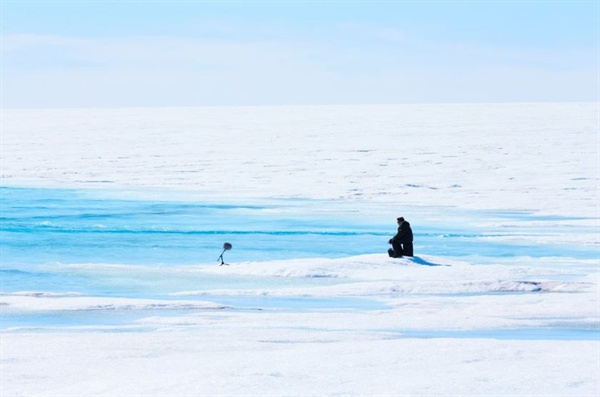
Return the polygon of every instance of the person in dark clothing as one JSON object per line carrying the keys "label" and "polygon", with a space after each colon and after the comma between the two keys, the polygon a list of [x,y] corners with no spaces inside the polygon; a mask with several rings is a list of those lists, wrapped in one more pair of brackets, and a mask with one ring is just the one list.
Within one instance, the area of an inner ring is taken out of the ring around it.
{"label": "person in dark clothing", "polygon": [[388,250],[389,257],[399,257],[406,256],[413,257],[413,233],[411,228],[409,222],[405,221],[403,217],[397,218],[398,228],[398,232],[393,238],[389,240],[389,244],[392,244],[392,248]]}

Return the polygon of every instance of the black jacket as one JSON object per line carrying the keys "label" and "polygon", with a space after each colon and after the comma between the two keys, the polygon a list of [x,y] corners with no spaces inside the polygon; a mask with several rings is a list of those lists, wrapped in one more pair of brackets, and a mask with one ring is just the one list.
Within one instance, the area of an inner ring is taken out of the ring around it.
{"label": "black jacket", "polygon": [[411,243],[413,242],[413,233],[411,228],[409,222],[405,221],[399,225],[398,232],[392,239],[393,240],[402,244]]}

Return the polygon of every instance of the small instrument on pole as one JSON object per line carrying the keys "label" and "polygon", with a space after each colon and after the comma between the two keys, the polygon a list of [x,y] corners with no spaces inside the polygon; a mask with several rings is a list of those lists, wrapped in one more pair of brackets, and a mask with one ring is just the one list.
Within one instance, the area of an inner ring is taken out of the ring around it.
{"label": "small instrument on pole", "polygon": [[229,266],[229,264],[225,263],[223,258],[223,254],[227,251],[232,249],[232,244],[225,242],[223,245],[223,251],[218,259],[219,261],[219,258],[221,262],[220,266],[226,265]]}

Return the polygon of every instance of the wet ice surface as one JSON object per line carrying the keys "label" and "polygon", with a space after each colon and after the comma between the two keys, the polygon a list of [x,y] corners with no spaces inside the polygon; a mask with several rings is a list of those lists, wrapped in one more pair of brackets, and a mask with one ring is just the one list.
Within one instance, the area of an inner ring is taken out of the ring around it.
{"label": "wet ice surface", "polygon": [[599,336],[598,329],[591,328],[587,329],[553,328],[518,328],[516,329],[500,329],[480,330],[458,331],[430,330],[397,330],[393,331],[389,330],[387,332],[396,333],[398,338],[461,338],[468,339],[473,338],[509,340],[598,340]]}
{"label": "wet ice surface", "polygon": [[[378,268],[386,259],[387,240],[395,233],[393,222],[383,218],[381,206],[371,204],[350,205],[327,200],[309,200],[191,201],[146,199],[142,190],[126,200],[119,191],[2,187],[2,293],[9,299],[64,300],[79,301],[82,297],[122,299],[125,303],[93,304],[63,308],[38,308],[16,309],[14,303],[3,306],[2,329],[9,330],[88,326],[130,326],[153,316],[177,317],[205,310],[259,310],[293,312],[317,310],[389,310],[388,295],[395,290],[380,286],[339,293],[340,288],[349,288],[374,279],[381,282],[390,276]],[[468,297],[551,292],[576,292],[587,287],[581,279],[590,268],[589,261],[597,257],[597,248],[585,240],[565,246],[556,243],[557,237],[567,233],[585,236],[594,231],[589,226],[576,224],[582,219],[541,216],[519,211],[462,211],[454,209],[414,207],[403,209],[413,223],[417,256],[395,264],[432,268],[452,268],[452,260],[463,260],[481,266],[483,280],[452,284],[427,290],[418,279],[410,289],[397,288],[396,300],[427,299],[432,296],[456,299]],[[408,331],[414,337],[494,337],[494,331],[439,331]],[[590,330],[568,329],[541,332],[540,336],[585,339],[594,335]],[[362,271],[373,272],[366,280],[363,274],[344,273],[344,258],[357,258],[367,256]],[[492,269],[500,264],[519,279],[487,279],[486,266]],[[496,337],[529,338],[536,333],[524,328],[504,334],[500,329]],[[233,243],[234,248],[224,254],[229,266],[219,266],[217,259],[224,241]],[[209,308],[178,303],[183,298],[188,302],[209,301],[215,305]],[[444,219],[461,218],[462,227],[450,222],[439,224],[434,220],[442,214]],[[336,259],[343,262],[311,268],[310,263]],[[282,271],[280,263],[296,261],[291,270]],[[156,300],[163,303],[148,306],[130,303]],[[519,235],[528,235],[529,241],[519,240]],[[429,281],[429,288],[438,281]]]}
{"label": "wet ice surface", "polygon": [[[209,263],[217,256],[224,241],[236,242],[234,248],[226,257],[232,261],[291,259],[315,257],[333,258],[386,251],[388,238],[395,233],[394,217],[385,219],[380,214],[382,206],[321,200],[256,200],[247,204],[232,200],[226,203],[187,201],[127,200],[103,197],[96,192],[61,189],[6,188],[1,188],[4,213],[2,226],[4,263],[42,264],[55,262],[66,263],[79,262],[156,265]],[[402,213],[410,213],[415,224],[416,246],[419,251],[432,255],[455,257],[477,256],[493,258],[530,257],[570,257],[593,259],[597,254],[597,246],[586,240],[573,244],[564,236],[594,234],[594,225],[578,226],[572,222],[583,218],[537,216],[528,212],[462,211],[450,208],[410,207],[403,206]],[[460,217],[460,223],[447,219]]]}

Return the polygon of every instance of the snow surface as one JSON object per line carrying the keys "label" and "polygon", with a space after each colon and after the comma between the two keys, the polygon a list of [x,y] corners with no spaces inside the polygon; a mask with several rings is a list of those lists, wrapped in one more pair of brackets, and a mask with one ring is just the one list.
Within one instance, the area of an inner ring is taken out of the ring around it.
{"label": "snow surface", "polygon": [[[0,396],[331,396],[335,395],[596,396],[600,393],[600,322],[598,258],[519,257],[511,259],[488,257],[485,265],[470,257],[460,260],[419,253],[414,258],[390,259],[385,253],[330,259],[319,258],[233,263],[229,266],[182,266],[154,271],[167,278],[169,273],[268,280],[247,288],[181,289],[166,299],[89,296],[75,292],[13,291],[0,295],[3,317],[16,314],[63,317],[109,313],[134,317],[134,321],[77,325],[24,325],[2,328]],[[440,221],[459,224],[468,220],[444,218],[444,207],[522,211],[561,217],[553,221],[574,231],[554,243],[598,247],[598,211],[598,103],[568,103],[560,104],[520,104],[206,108],[2,110],[2,185],[70,186],[121,189],[122,194],[176,197],[180,195],[242,200],[259,197],[335,199],[345,206],[391,207],[381,215],[403,216],[402,208],[417,205],[440,207]],[[144,267],[79,263],[70,267],[137,274]],[[543,244],[557,236],[524,233],[507,237]],[[339,301],[340,307],[306,305],[321,301]],[[218,304],[230,296],[232,305]]]}
{"label": "snow surface", "polygon": [[229,197],[295,197],[374,200],[393,203],[397,207],[417,204],[469,208],[514,209],[575,216],[596,216],[598,206],[598,106],[594,103],[518,104],[252,107],[217,107],[150,109],[95,109],[3,110],[2,175],[4,184],[45,183],[136,186],[185,189]]}

